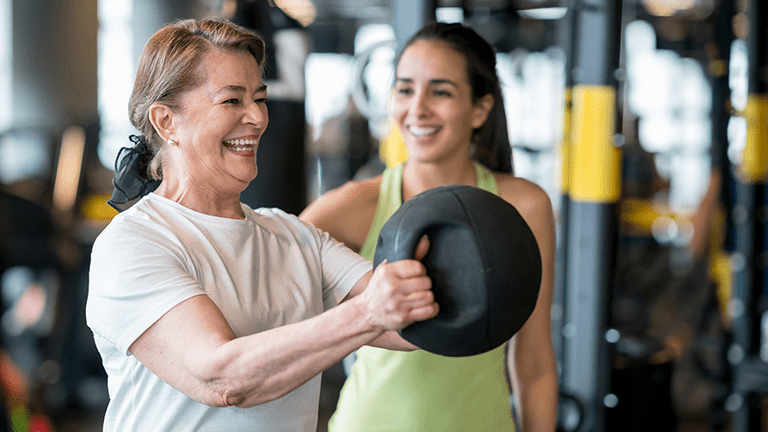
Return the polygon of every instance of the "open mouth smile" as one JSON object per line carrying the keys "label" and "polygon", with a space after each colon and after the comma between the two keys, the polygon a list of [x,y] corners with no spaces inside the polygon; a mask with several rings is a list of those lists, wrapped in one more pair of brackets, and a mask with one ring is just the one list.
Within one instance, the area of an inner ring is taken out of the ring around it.
{"label": "open mouth smile", "polygon": [[443,128],[438,126],[431,127],[427,127],[409,126],[408,131],[413,135],[417,137],[423,137],[433,135],[440,131]]}
{"label": "open mouth smile", "polygon": [[223,145],[229,149],[238,152],[253,152],[254,148],[258,143],[258,139],[236,139],[232,140],[223,141]]}

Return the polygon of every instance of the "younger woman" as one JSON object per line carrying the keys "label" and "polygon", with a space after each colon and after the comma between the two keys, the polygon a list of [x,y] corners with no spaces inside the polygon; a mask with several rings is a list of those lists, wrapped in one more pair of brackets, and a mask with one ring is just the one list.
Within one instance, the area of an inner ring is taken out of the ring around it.
{"label": "younger woman", "polygon": [[[553,287],[554,228],[552,208],[547,194],[535,184],[511,174],[511,154],[493,48],[472,29],[464,25],[435,23],[426,26],[409,41],[397,61],[392,113],[402,135],[409,155],[407,162],[369,180],[350,182],[326,194],[308,207],[301,216],[369,259],[373,257],[379,230],[402,203],[422,192],[443,185],[461,184],[475,186],[497,194],[516,207],[534,232],[540,247],[543,269],[539,298],[534,312],[524,326],[509,343],[487,353],[471,357],[449,358],[423,351],[395,352],[369,347],[358,349],[356,362],[342,390],[337,409],[329,424],[329,431],[508,431],[514,429],[514,417],[526,432],[555,430],[557,391],[555,363],[551,337],[550,313]],[[510,389],[514,397],[513,410],[510,406]]]}

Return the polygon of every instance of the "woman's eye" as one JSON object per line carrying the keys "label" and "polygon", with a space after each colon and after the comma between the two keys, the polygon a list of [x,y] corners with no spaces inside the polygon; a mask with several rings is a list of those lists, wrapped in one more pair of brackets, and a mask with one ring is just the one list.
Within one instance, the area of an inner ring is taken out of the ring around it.
{"label": "woman's eye", "polygon": [[239,99],[235,98],[231,98],[224,101],[224,104],[235,104],[239,103]]}
{"label": "woman's eye", "polygon": [[401,95],[408,95],[412,94],[412,90],[409,88],[400,88],[396,90],[397,93]]}
{"label": "woman's eye", "polygon": [[258,98],[254,100],[257,103],[266,103],[267,99],[266,97],[262,98]]}
{"label": "woman's eye", "polygon": [[444,90],[436,90],[432,93],[436,96],[443,97],[450,97],[451,95],[452,94],[448,91]]}

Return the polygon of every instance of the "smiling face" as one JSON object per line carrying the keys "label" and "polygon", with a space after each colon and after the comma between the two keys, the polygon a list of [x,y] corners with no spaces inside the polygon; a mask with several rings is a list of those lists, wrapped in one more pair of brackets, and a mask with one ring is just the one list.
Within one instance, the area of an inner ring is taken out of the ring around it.
{"label": "smiling face", "polygon": [[201,71],[207,81],[182,95],[179,108],[168,115],[168,139],[173,139],[178,145],[169,149],[165,156],[168,166],[164,163],[164,183],[177,183],[184,193],[206,191],[216,194],[239,194],[257,175],[256,153],[259,141],[268,123],[266,101],[267,93],[256,61],[253,56],[245,52],[222,51],[214,49],[203,57]]}
{"label": "smiling face", "polygon": [[493,99],[482,98],[473,103],[472,93],[466,70],[466,58],[444,42],[435,40],[417,40],[404,51],[397,66],[394,94],[392,102],[392,114],[399,127],[409,153],[409,161],[437,162],[450,158],[469,158],[472,131],[486,121]]}

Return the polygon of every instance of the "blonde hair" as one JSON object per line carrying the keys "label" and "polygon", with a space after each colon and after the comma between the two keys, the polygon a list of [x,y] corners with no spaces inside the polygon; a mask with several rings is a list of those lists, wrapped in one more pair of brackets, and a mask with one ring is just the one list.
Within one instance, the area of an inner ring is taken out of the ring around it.
{"label": "blonde hair", "polygon": [[147,167],[147,177],[153,179],[162,179],[162,156],[166,146],[151,123],[149,116],[149,109],[155,102],[161,102],[173,109],[178,108],[180,96],[186,92],[204,83],[205,79],[201,65],[203,56],[212,50],[217,49],[251,53],[262,70],[264,66],[265,46],[263,39],[251,31],[224,19],[210,19],[200,20],[186,19],[171,23],[156,32],[147,43],[140,58],[134,86],[129,105],[129,115],[131,123],[144,135],[148,150],[143,164]]}

